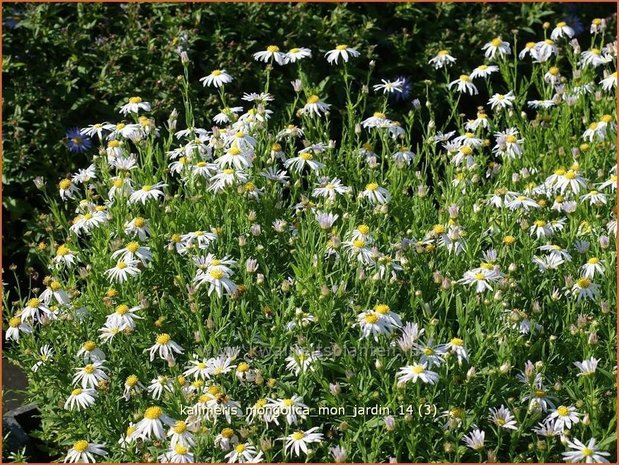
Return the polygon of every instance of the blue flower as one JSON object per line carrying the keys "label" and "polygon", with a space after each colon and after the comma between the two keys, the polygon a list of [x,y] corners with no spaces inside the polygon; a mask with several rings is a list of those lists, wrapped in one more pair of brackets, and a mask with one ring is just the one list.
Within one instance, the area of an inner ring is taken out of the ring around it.
{"label": "blue flower", "polygon": [[411,94],[412,87],[412,83],[410,78],[406,76],[398,76],[395,80],[403,80],[404,82],[402,86],[402,92],[394,92],[390,94],[390,97],[397,102],[407,101]]}
{"label": "blue flower", "polygon": [[79,128],[72,128],[66,131],[67,146],[71,152],[76,153],[80,153],[88,151],[92,147],[92,143],[90,137],[82,135]]}

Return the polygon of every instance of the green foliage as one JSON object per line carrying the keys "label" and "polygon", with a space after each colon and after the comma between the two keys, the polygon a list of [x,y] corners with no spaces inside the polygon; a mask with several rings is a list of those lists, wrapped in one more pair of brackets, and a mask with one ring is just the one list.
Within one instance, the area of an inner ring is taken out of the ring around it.
{"label": "green foliage", "polygon": [[[3,249],[4,259],[23,261],[25,252],[43,236],[40,232],[26,230],[26,225],[36,216],[42,201],[32,180],[41,175],[45,184],[52,184],[84,162],[84,156],[71,154],[65,147],[65,129],[75,126],[82,127],[86,121],[104,121],[115,116],[114,110],[128,94],[143,95],[153,104],[154,115],[160,118],[172,110],[169,103],[180,100],[178,50],[186,49],[194,65],[193,83],[216,67],[225,65],[236,78],[230,89],[234,91],[254,91],[259,76],[248,60],[236,60],[239,55],[260,50],[270,43],[291,47],[303,44],[322,54],[336,43],[346,42],[359,48],[365,56],[375,57],[381,76],[409,75],[413,78],[412,96],[421,96],[425,91],[424,83],[415,79],[427,69],[427,60],[440,48],[449,47],[455,55],[464,57],[463,51],[479,47],[493,35],[502,34],[510,36],[516,28],[523,41],[548,15],[564,10],[564,6],[556,4],[264,4],[103,4],[30,4],[3,4],[3,80],[4,84],[3,191],[4,229],[12,239]],[[293,69],[278,74],[270,86],[274,93],[291,92],[289,82],[296,77]],[[587,16],[583,23],[595,16],[608,16],[613,8],[596,5],[577,7]],[[218,102],[200,88],[194,87],[191,95],[205,101],[204,109],[211,109]],[[329,74],[326,61],[309,79]],[[465,59],[459,65],[470,68],[478,65]]]}

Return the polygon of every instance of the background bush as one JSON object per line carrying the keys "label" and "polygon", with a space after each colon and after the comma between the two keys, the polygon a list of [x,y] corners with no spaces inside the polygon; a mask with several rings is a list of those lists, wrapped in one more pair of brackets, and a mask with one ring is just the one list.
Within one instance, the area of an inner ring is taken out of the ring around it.
{"label": "background bush", "polygon": [[[120,119],[116,109],[130,96],[139,95],[153,104],[153,115],[163,121],[172,109],[172,103],[181,101],[177,77],[182,71],[178,53],[185,49],[193,63],[191,81],[195,82],[216,67],[224,67],[236,78],[229,89],[240,92],[257,90],[258,66],[236,65],[238,55],[248,56],[272,43],[284,48],[307,46],[319,56],[339,42],[358,47],[364,57],[376,59],[376,77],[408,76],[411,84],[410,95],[399,105],[407,109],[415,97],[422,98],[433,89],[425,80],[435,76],[426,61],[440,49],[447,48],[459,59],[455,69],[471,69],[479,64],[470,49],[477,50],[492,37],[501,35],[511,42],[518,41],[517,50],[538,31],[547,17],[554,21],[563,16],[579,33],[588,28],[592,18],[617,15],[613,4],[296,4],[105,4],[5,4],[3,8],[3,219],[3,262],[17,265],[17,276],[4,276],[11,289],[19,279],[24,285],[32,271],[27,252],[36,246],[47,223],[39,211],[44,201],[33,181],[40,176],[50,193],[60,178],[86,165],[89,155],[71,153],[66,146],[65,131],[94,122]],[[293,92],[289,82],[295,78],[296,67],[288,66],[273,74],[272,91],[278,95]],[[216,95],[196,86],[192,91],[208,111],[216,105]],[[327,60],[313,67],[311,80],[330,74]],[[211,122],[203,119],[199,124],[210,127]],[[367,60],[360,61],[355,66],[367,66]]]}

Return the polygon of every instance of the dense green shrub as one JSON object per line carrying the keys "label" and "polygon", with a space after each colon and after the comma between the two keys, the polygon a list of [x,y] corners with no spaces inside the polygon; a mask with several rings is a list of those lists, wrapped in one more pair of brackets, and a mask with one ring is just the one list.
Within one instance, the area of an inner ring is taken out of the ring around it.
{"label": "dense green shrub", "polygon": [[[343,41],[354,45],[368,58],[376,58],[377,71],[382,77],[409,76],[410,94],[400,107],[407,108],[415,97],[425,97],[427,80],[435,75],[426,62],[437,50],[446,47],[461,58],[460,67],[471,68],[478,65],[466,50],[479,47],[491,37],[501,34],[524,43],[551,13],[553,17],[570,16],[570,24],[587,25],[594,16],[607,17],[613,13],[612,5],[506,4],[211,4],[5,4],[3,8],[3,125],[3,256],[5,264],[17,263],[22,271],[28,249],[35,246],[42,235],[31,229],[43,201],[33,181],[39,176],[44,185],[55,185],[61,177],[86,163],[86,156],[71,153],[66,146],[66,130],[86,122],[112,119],[114,109],[130,94],[142,95],[153,104],[154,116],[162,120],[172,110],[167,102],[180,101],[178,77],[182,70],[178,54],[185,49],[193,63],[192,83],[216,66],[227,66],[236,78],[230,87],[231,91],[253,91],[260,76],[255,67],[234,58],[261,49],[272,42],[284,47],[309,46],[318,54]],[[274,93],[291,92],[290,81],[295,79],[296,68],[290,67],[275,73],[271,88]],[[216,105],[216,98],[197,86],[190,90],[209,110]],[[328,75],[328,63],[313,68],[311,79]],[[326,89],[335,83],[323,82]],[[367,59],[357,66],[367,66]]]}

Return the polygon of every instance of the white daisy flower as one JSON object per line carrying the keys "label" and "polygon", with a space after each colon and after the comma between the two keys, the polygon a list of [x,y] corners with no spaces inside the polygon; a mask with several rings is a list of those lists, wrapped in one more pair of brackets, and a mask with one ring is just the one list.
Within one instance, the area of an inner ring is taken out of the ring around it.
{"label": "white daisy flower", "polygon": [[555,431],[561,432],[565,429],[570,429],[575,424],[580,422],[579,418],[580,414],[576,410],[576,408],[572,406],[568,407],[561,405],[554,410],[546,419],[546,421],[553,421],[555,425]]}
{"label": "white daisy flower", "polygon": [[161,359],[168,360],[174,360],[174,353],[179,354],[183,354],[183,349],[175,342],[171,339],[170,335],[166,333],[162,333],[156,337],[155,344],[144,351],[150,353],[150,361],[153,361],[155,357],[155,354],[158,354]]}
{"label": "white daisy flower", "polygon": [[489,418],[492,422],[500,428],[513,430],[517,430],[517,423],[514,416],[508,409],[501,405],[501,407],[497,409],[495,408],[491,408]]}
{"label": "white daisy flower", "polygon": [[427,369],[427,365],[424,363],[415,363],[401,368],[398,373],[398,384],[404,384],[411,380],[414,384],[419,380],[426,384],[435,384],[439,379],[438,373]]}
{"label": "white daisy flower", "polygon": [[314,115],[320,117],[328,111],[329,111],[330,105],[321,101],[320,97],[316,95],[311,95],[307,100],[305,106],[300,110],[304,114],[309,114],[310,116]]}
{"label": "white daisy flower", "polygon": [[472,95],[478,95],[478,90],[471,80],[470,76],[465,74],[461,74],[459,78],[451,82],[448,86],[450,89],[457,84],[457,92],[464,93]]}
{"label": "white daisy flower", "polygon": [[605,457],[610,455],[609,453],[600,451],[596,446],[596,439],[594,438],[590,439],[586,445],[577,439],[567,440],[568,447],[573,450],[562,453],[564,460],[569,463],[575,463],[584,461],[586,463],[610,463]]}
{"label": "white daisy flower", "polygon": [[104,449],[105,445],[101,444],[90,443],[85,440],[79,440],[70,448],[64,461],[68,463],[95,463],[96,461],[95,455],[101,456],[105,456],[108,454]]}
{"label": "white daisy flower", "polygon": [[581,362],[574,362],[574,364],[580,371],[576,376],[587,376],[591,375],[595,373],[600,360],[593,357],[585,360]]}
{"label": "white daisy flower", "polygon": [[482,50],[485,51],[485,57],[492,60],[496,57],[502,57],[510,54],[511,50],[510,46],[508,42],[503,41],[501,37],[496,37],[482,47]]}
{"label": "white daisy flower", "polygon": [[349,58],[354,58],[359,56],[361,54],[354,48],[352,48],[347,45],[342,44],[336,46],[335,49],[328,51],[325,56],[330,64],[337,64],[340,57],[345,63],[348,62]]}
{"label": "white daisy flower", "polygon": [[514,91],[510,90],[507,94],[495,94],[488,100],[488,104],[494,111],[498,108],[504,110],[507,108],[512,108],[514,104],[514,100],[517,98],[514,95]]}
{"label": "white daisy flower", "polygon": [[95,389],[87,389],[75,388],[71,393],[71,394],[65,403],[63,408],[70,410],[82,410],[94,405],[97,394]]}
{"label": "white daisy flower", "polygon": [[221,87],[226,84],[232,82],[233,78],[227,73],[225,69],[215,69],[207,76],[201,78],[199,81],[203,83],[203,86],[212,86],[217,88]]}
{"label": "white daisy flower", "polygon": [[304,58],[311,57],[311,50],[307,48],[292,48],[286,53],[286,57],[289,62],[294,63]]}
{"label": "white daisy flower", "polygon": [[116,282],[118,283],[122,283],[128,280],[129,277],[137,276],[140,272],[140,270],[137,266],[139,262],[134,260],[126,261],[120,260],[113,268],[106,270],[105,274],[112,283]]}
{"label": "white daisy flower", "polygon": [[146,409],[144,415],[143,419],[136,424],[135,436],[144,439],[150,439],[154,438],[162,441],[165,437],[165,434],[163,425],[173,426],[175,422],[173,419],[164,414],[161,408],[156,406],[153,406]]}
{"label": "white daisy flower", "polygon": [[300,456],[302,452],[307,455],[308,451],[308,444],[319,443],[322,441],[323,437],[322,433],[317,433],[319,427],[314,427],[306,431],[296,431],[284,438],[281,439],[285,441],[285,452],[286,454],[294,452],[294,456]]}
{"label": "white daisy flower", "polygon": [[137,96],[130,98],[127,103],[120,109],[120,114],[126,115],[129,113],[133,113],[137,114],[140,110],[147,111],[147,112],[151,110],[151,106],[149,102],[144,102],[141,97]]}
{"label": "white daisy flower", "polygon": [[575,35],[575,31],[563,21],[557,23],[551,34],[551,40],[556,41],[561,38],[566,37],[570,39]]}
{"label": "white daisy flower", "polygon": [[248,443],[239,443],[234,447],[232,451],[228,453],[225,457],[228,461],[228,463],[259,463],[263,461],[263,451],[258,452],[256,448],[252,444]]}
{"label": "white daisy flower", "polygon": [[158,457],[161,463],[194,463],[194,455],[190,452],[189,448],[182,444],[176,444],[175,446],[171,446],[171,449]]}
{"label": "white daisy flower", "polygon": [[476,451],[481,451],[485,446],[485,433],[483,430],[475,429],[468,434],[463,437],[463,441],[465,442],[466,446]]}
{"label": "white daisy flower", "polygon": [[73,378],[73,384],[76,385],[81,383],[83,389],[95,388],[98,387],[99,382],[108,380],[107,374],[102,370],[103,366],[103,362],[95,361],[81,368],[76,369],[76,373]]}
{"label": "white daisy flower", "polygon": [[286,64],[288,59],[285,53],[280,52],[280,48],[274,45],[269,45],[265,50],[253,54],[253,58],[257,61],[268,63],[271,61],[275,61],[277,64],[282,65]]}
{"label": "white daisy flower", "polygon": [[444,67],[448,66],[456,62],[456,59],[450,55],[448,50],[440,50],[434,58],[430,59],[428,63],[433,65],[435,69],[440,69]]}
{"label": "white daisy flower", "polygon": [[160,182],[153,185],[143,185],[141,189],[134,191],[131,195],[129,199],[129,203],[131,204],[139,202],[145,204],[148,200],[155,199],[159,197],[163,197],[165,194],[160,188],[167,186],[165,183]]}

